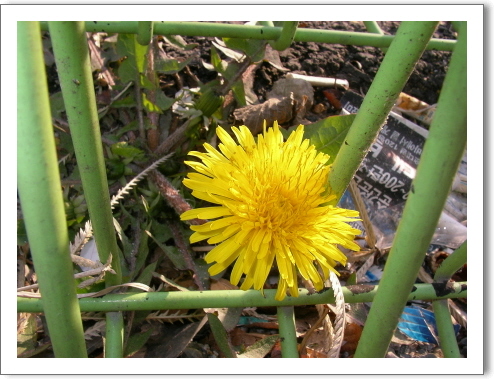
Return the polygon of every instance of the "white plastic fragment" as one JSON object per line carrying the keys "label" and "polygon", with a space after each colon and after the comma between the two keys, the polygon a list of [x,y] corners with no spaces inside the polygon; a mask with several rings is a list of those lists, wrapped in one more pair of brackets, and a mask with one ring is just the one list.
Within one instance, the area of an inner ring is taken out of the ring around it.
{"label": "white plastic fragment", "polygon": [[[85,244],[81,251],[80,256],[84,258],[92,261],[96,263],[96,262],[100,262],[100,260],[98,252],[94,237]],[[82,271],[87,271],[92,269],[92,267],[78,266],[80,267]]]}
{"label": "white plastic fragment", "polygon": [[321,77],[309,76],[292,73],[289,73],[285,76],[288,78],[300,79],[304,80],[308,82],[313,86],[339,87],[348,90],[349,88],[349,83],[347,80],[343,79],[331,78]]}

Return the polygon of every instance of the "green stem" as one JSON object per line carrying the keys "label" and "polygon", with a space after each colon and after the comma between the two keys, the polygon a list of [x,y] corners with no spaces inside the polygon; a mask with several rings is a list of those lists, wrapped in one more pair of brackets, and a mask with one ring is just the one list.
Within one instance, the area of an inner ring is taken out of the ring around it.
{"label": "green stem", "polygon": [[56,357],[87,357],[84,335],[74,280],[72,276],[73,267],[70,257],[68,235],[57,161],[55,141],[52,127],[46,75],[43,57],[40,28],[38,22],[18,22],[17,32],[18,54],[18,89],[17,93],[18,115],[17,159],[18,169],[18,188],[32,255],[40,290],[43,295],[43,310],[46,316],[50,337]]}
{"label": "green stem", "polygon": [[107,273],[106,280],[107,286],[121,283],[120,251],[117,245],[110,203],[110,199],[98,117],[93,83],[86,38],[83,22],[49,22],[50,33],[60,82],[73,141],[75,152],[94,233],[100,259],[103,263],[108,261],[111,253],[112,261],[112,267],[117,275]]}
{"label": "green stem", "polygon": [[287,307],[277,307],[277,312],[281,345],[282,355],[283,358],[299,358],[297,344],[295,322],[294,309],[291,305]]}
{"label": "green stem", "polygon": [[343,144],[336,157],[329,175],[329,181],[331,189],[336,196],[334,204],[338,202],[378,134],[390,111],[412,72],[438,22],[402,22],[397,32],[395,39],[391,45],[371,86],[368,91]]}
{"label": "green stem", "polygon": [[384,33],[379,26],[376,21],[364,21],[364,24],[367,30],[371,33],[379,34],[380,35],[384,35]]}
{"label": "green stem", "polygon": [[437,300],[433,302],[433,310],[434,312],[439,336],[440,346],[445,358],[461,358],[455,332],[451,319],[451,315],[448,304],[448,300]]}
{"label": "green stem", "polygon": [[[86,312],[101,311],[106,312],[169,309],[222,308],[265,306],[289,306],[323,304],[336,302],[331,288],[319,293],[311,294],[305,289],[299,289],[299,297],[287,297],[282,301],[275,300],[276,290],[264,290],[264,296],[258,291],[253,290],[245,291],[235,290],[213,291],[163,292],[117,294],[107,295],[101,298],[84,298],[79,300],[81,311]],[[408,293],[408,300],[444,299],[449,298],[465,298],[467,294],[467,286],[466,282],[453,283],[442,291],[438,291],[437,285],[427,284],[415,284],[414,289]],[[355,285],[342,287],[345,303],[355,303],[372,302],[379,287],[370,285]],[[43,312],[43,299],[17,297],[17,312]]]}
{"label": "green stem", "polygon": [[[366,28],[370,33],[374,33],[380,35],[385,35],[383,31],[381,29],[376,21],[364,21],[364,24]],[[386,48],[381,48],[381,50],[385,53],[386,53],[388,49]]]}
{"label": "green stem", "polygon": [[437,270],[433,279],[437,282],[443,282],[449,280],[455,272],[459,270],[467,261],[467,240],[462,245],[443,261]]}
{"label": "green stem", "polygon": [[[271,27],[255,25],[240,25],[202,22],[187,22],[163,21],[154,23],[154,35],[160,35],[175,34],[187,36],[242,38],[268,40],[276,40],[281,34],[282,27]],[[293,41],[298,42],[312,42],[362,46],[371,46],[383,48],[390,46],[395,37],[391,35],[381,35],[369,33],[328,30],[300,28],[296,31]],[[138,33],[138,21],[87,21],[85,25],[87,32],[125,33]],[[426,50],[453,51],[456,40],[431,39],[427,45]],[[47,22],[41,22],[42,27],[47,31]]]}
{"label": "green stem", "polygon": [[153,22],[151,21],[139,21],[138,23],[137,34],[137,42],[142,45],[145,46],[150,44],[153,34]]}
{"label": "green stem", "polygon": [[298,25],[298,21],[284,21],[283,27],[280,36],[277,40],[270,42],[271,45],[275,50],[282,51],[289,47],[293,41],[294,36],[296,32]]}
{"label": "green stem", "polygon": [[[437,300],[433,302],[433,308],[436,320],[441,348],[445,357],[448,358],[459,358],[460,354],[453,325],[451,318],[451,315],[447,300]],[[457,271],[467,262],[467,241],[465,241],[458,249],[445,259],[435,273],[434,280],[438,283],[446,283],[456,271]]]}
{"label": "green stem", "polygon": [[122,312],[108,312],[106,315],[106,330],[105,353],[105,358],[123,358],[123,348],[124,328],[124,324]]}
{"label": "green stem", "polygon": [[430,128],[430,132],[423,151],[412,186],[381,281],[362,334],[355,357],[383,357],[386,351],[415,280],[436,227],[464,150],[466,142],[466,95],[467,90],[466,69],[466,22],[458,38],[458,44],[452,55],[451,61],[439,100],[436,113]]}

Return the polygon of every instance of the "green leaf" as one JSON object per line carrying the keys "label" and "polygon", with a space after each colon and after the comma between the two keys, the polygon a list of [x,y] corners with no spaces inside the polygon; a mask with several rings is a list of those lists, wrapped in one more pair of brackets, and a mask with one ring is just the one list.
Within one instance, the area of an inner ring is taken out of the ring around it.
{"label": "green leaf", "polygon": [[37,334],[36,315],[31,313],[23,314],[27,319],[25,322],[24,327],[17,335],[17,355],[23,354],[29,350],[35,350],[37,343]]}
{"label": "green leaf", "polygon": [[235,352],[231,346],[228,338],[228,334],[220,320],[218,318],[216,314],[211,313],[207,313],[208,320],[216,342],[218,346],[223,353],[227,358],[235,358],[237,357]]}
{"label": "green leaf", "polygon": [[353,272],[348,278],[346,281],[346,285],[353,285],[357,284],[357,277],[356,272]]}
{"label": "green leaf", "polygon": [[28,243],[28,239],[27,232],[25,226],[24,220],[22,219],[18,219],[17,222],[17,245],[23,245],[26,243]]}
{"label": "green leaf", "polygon": [[[121,226],[119,222],[114,218],[113,217],[113,221],[115,229],[120,240],[122,244],[123,249],[123,253],[121,256],[123,259],[124,255],[126,259],[129,259],[132,253],[133,247],[133,246],[123,231]],[[125,211],[124,207],[122,207],[122,210]],[[123,260],[120,261],[123,263]],[[129,215],[128,212],[127,215]]]}
{"label": "green leaf", "polygon": [[259,62],[264,58],[265,52],[265,47],[267,42],[263,40],[251,40],[235,38],[222,38],[228,48],[240,51],[244,53],[254,62]]}
{"label": "green leaf", "polygon": [[177,269],[180,270],[185,270],[187,269],[187,265],[183,256],[178,250],[176,247],[164,245],[164,244],[159,242],[150,232],[146,231],[145,231],[156,243],[165,253],[172,262]]}
{"label": "green leaf", "polygon": [[53,93],[50,97],[50,101],[51,113],[53,117],[61,117],[61,113],[65,111],[65,106],[61,90],[60,92]]}
{"label": "green leaf", "polygon": [[121,99],[119,99],[112,103],[111,106],[113,108],[129,108],[134,107],[136,106],[136,102],[133,94]]}
{"label": "green leaf", "polygon": [[[236,77],[241,66],[241,64],[236,62],[237,61],[232,61],[225,65],[226,66],[222,73],[223,76],[229,81],[230,81]],[[241,80],[241,77],[238,77],[239,81]]]}
{"label": "green leaf", "polygon": [[352,114],[350,115],[346,115],[332,116],[315,123],[306,126],[304,137],[309,138],[311,143],[315,145],[316,149],[329,155],[330,157],[328,164],[331,164],[334,160],[339,150],[356,115]]}
{"label": "green leaf", "polygon": [[144,108],[149,112],[153,112],[162,114],[163,113],[161,109],[155,104],[148,99],[145,93],[142,93],[142,100]]}
{"label": "green leaf", "polygon": [[166,96],[163,91],[157,91],[156,94],[156,105],[163,111],[165,111],[169,109],[173,104],[176,100],[177,99],[171,98]]}
{"label": "green leaf", "polygon": [[144,151],[140,149],[133,146],[128,145],[126,141],[122,141],[116,143],[111,146],[111,149],[112,153],[120,156],[126,158],[134,158],[142,154],[144,154]]}
{"label": "green leaf", "polygon": [[186,51],[191,50],[197,47],[199,45],[196,43],[192,43],[188,44],[180,35],[167,35],[163,37],[168,43],[177,47],[180,48],[184,49]]}
{"label": "green leaf", "polygon": [[210,51],[211,53],[211,63],[214,67],[217,72],[223,74],[225,71],[227,66],[225,62],[222,61],[218,53],[216,47],[212,46]]}
{"label": "green leaf", "polygon": [[152,233],[155,237],[155,239],[161,243],[166,243],[173,236],[171,232],[169,227],[167,225],[158,223],[154,219],[152,226],[152,230],[151,228]]}
{"label": "green leaf", "polygon": [[183,256],[177,248],[173,246],[161,245],[163,246],[161,246],[166,254],[170,259],[174,265],[178,270],[186,270],[189,268],[188,267]]}
{"label": "green leaf", "polygon": [[[152,276],[153,271],[155,271],[158,261],[155,261],[146,267],[135,281],[149,286],[150,282],[151,282]],[[129,292],[143,292],[139,290],[130,288]]]}
{"label": "green leaf", "polygon": [[115,133],[118,137],[122,136],[124,134],[129,131],[138,130],[139,127],[138,120],[133,120],[128,124],[117,131]]}
{"label": "green leaf", "polygon": [[275,344],[280,340],[280,335],[273,335],[264,338],[261,340],[248,347],[243,354],[239,354],[237,358],[262,358],[266,356],[272,349]]}
{"label": "green leaf", "polygon": [[133,334],[128,340],[125,348],[124,357],[128,357],[134,355],[138,350],[142,348],[152,334],[153,330],[152,328],[148,330],[149,331]]}
{"label": "green leaf", "polygon": [[243,107],[247,105],[246,100],[244,86],[243,81],[239,80],[235,82],[235,83],[232,87],[232,89],[235,99],[240,107]]}
{"label": "green leaf", "polygon": [[59,140],[60,142],[59,147],[63,149],[68,153],[74,153],[74,149],[72,139],[70,133],[61,132],[57,135],[59,136]]}
{"label": "green leaf", "polygon": [[143,266],[149,253],[148,239],[148,235],[144,230],[141,234],[140,238],[140,242],[138,250],[136,257],[135,268],[134,273],[132,273],[132,276],[136,276],[134,275],[139,272]]}
{"label": "green leaf", "polygon": [[156,63],[155,68],[155,70],[161,72],[165,74],[174,74],[180,71],[186,66],[189,64],[192,58],[189,58],[182,62],[180,62],[176,59],[164,59]]}
{"label": "green leaf", "polygon": [[211,265],[205,262],[205,260],[201,258],[199,258],[194,260],[196,268],[196,274],[201,282],[205,288],[209,288],[210,286],[210,276],[208,270],[208,269]]}
{"label": "green leaf", "polygon": [[148,46],[143,46],[136,42],[136,34],[119,34],[117,44],[117,51],[120,56],[126,56],[127,58],[121,64],[118,70],[119,75],[122,82],[126,83],[130,81],[141,81],[141,78],[145,76],[140,74],[145,72],[146,62],[146,57]]}
{"label": "green leaf", "polygon": [[140,77],[140,84],[142,88],[152,91],[156,91],[158,89],[156,84],[148,79],[148,77],[143,74],[141,74]]}
{"label": "green leaf", "polygon": [[[105,288],[105,284],[104,280],[101,280],[87,287],[82,288],[76,287],[76,293],[81,294],[89,293],[94,292],[98,292],[104,289]],[[89,278],[81,278],[79,279],[75,279],[75,282],[77,286],[84,281],[88,279]]]}

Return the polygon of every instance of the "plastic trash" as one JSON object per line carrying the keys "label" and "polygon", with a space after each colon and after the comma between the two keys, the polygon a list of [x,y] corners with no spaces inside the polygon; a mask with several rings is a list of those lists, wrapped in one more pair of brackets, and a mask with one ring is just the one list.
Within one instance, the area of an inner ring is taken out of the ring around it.
{"label": "plastic trash", "polygon": [[[376,236],[376,246],[380,249],[386,249],[391,247],[403,211],[428,133],[425,129],[392,112],[387,120],[356,173],[354,178],[364,203]],[[460,223],[466,221],[466,198],[462,193],[466,193],[466,182],[467,162],[465,153],[452,188],[461,193],[451,192],[431,243],[439,244],[455,249],[461,245],[466,238],[466,227]],[[361,96],[351,91],[346,91],[341,100],[343,107],[342,114],[353,113],[357,112],[363,100]],[[355,209],[351,197],[344,195],[340,202],[340,206],[347,208]],[[363,226],[360,222],[356,227],[363,230]]]}
{"label": "plastic trash", "polygon": [[[398,329],[407,336],[415,340],[423,342],[438,344],[438,335],[435,317],[433,312],[422,308],[411,306],[413,307],[407,307],[406,306],[398,324]],[[458,333],[460,326],[459,324],[454,324],[455,333]]]}

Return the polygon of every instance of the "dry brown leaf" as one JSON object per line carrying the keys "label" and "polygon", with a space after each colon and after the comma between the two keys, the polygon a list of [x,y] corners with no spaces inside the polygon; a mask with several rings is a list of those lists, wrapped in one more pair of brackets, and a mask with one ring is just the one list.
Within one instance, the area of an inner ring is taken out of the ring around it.
{"label": "dry brown leaf", "polygon": [[210,289],[213,290],[237,290],[240,288],[239,287],[232,284],[227,280],[222,278],[221,278],[217,280],[211,278],[211,282]]}
{"label": "dry brown leaf", "polygon": [[290,70],[284,67],[281,61],[280,56],[278,51],[273,49],[268,43],[265,50],[264,61],[265,61],[269,63],[274,67],[281,71],[285,72]]}
{"label": "dry brown leaf", "polygon": [[248,333],[244,331],[240,328],[236,328],[230,332],[231,341],[233,346],[238,346],[247,347],[267,336],[262,334],[256,333]]}
{"label": "dry brown leaf", "polygon": [[313,90],[311,85],[304,80],[291,78],[279,80],[275,83],[272,90],[267,95],[267,99],[263,104],[247,106],[234,111],[234,116],[236,121],[247,126],[254,135],[261,132],[263,129],[264,121],[266,121],[266,127],[270,127],[275,120],[281,125],[285,124],[290,125],[297,125],[301,123],[308,110],[312,107],[313,101]]}
{"label": "dry brown leaf", "polygon": [[252,105],[259,104],[258,98],[253,89],[255,75],[257,70],[260,65],[258,64],[253,64],[248,67],[242,75],[242,80],[244,85],[244,89],[245,97],[247,105]]}
{"label": "dry brown leaf", "polygon": [[280,99],[278,98],[272,98],[261,104],[244,107],[234,111],[234,116],[237,121],[249,128],[254,135],[262,132],[264,121],[266,121],[266,127],[271,127],[274,121],[278,121],[279,124],[283,124],[291,120],[292,120],[294,111],[294,100],[291,96]]}
{"label": "dry brown leaf", "polygon": [[110,89],[115,85],[115,82],[112,74],[104,64],[104,59],[101,55],[101,50],[97,43],[94,39],[98,39],[101,37],[101,33],[94,33],[96,34],[87,33],[87,39],[89,48],[91,64],[93,70],[100,70],[100,73],[98,75],[98,79],[103,79]]}
{"label": "dry brown leaf", "polygon": [[327,356],[323,353],[320,352],[315,349],[314,349],[307,347],[307,353],[300,356],[300,358],[327,358]]}
{"label": "dry brown leaf", "polygon": [[290,97],[292,93],[294,99],[298,105],[297,115],[303,117],[312,106],[314,99],[314,91],[310,83],[302,79],[288,78],[286,79],[281,79],[274,83],[272,90],[266,95],[267,99],[276,98],[281,98]]}

